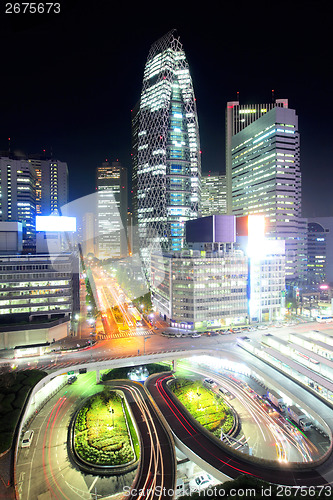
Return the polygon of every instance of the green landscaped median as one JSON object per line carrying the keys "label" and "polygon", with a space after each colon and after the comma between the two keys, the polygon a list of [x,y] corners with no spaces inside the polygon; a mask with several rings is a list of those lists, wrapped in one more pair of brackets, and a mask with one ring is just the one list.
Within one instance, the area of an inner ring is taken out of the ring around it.
{"label": "green landscaped median", "polygon": [[174,394],[190,413],[200,424],[213,433],[216,437],[220,438],[222,428],[223,433],[228,433],[233,426],[234,418],[230,408],[225,403],[223,398],[208,389],[199,381],[195,381],[184,378],[176,378],[170,386],[170,388]]}
{"label": "green landscaped median", "polygon": [[111,466],[125,465],[133,462],[139,458],[140,449],[138,437],[130,416],[120,395],[115,392],[106,389],[101,393],[94,396],[80,409],[75,422],[74,435],[75,450],[78,456],[86,462],[96,465]]}

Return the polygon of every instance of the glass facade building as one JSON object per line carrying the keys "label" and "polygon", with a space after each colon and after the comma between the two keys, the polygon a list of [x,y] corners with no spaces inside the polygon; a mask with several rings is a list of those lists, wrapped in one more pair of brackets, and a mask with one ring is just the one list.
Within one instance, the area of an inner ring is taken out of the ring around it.
{"label": "glass facade building", "polygon": [[34,169],[28,161],[2,157],[0,160],[0,221],[17,222],[22,222],[23,230],[23,248],[25,252],[33,252],[35,249],[36,239],[35,228],[36,206],[36,175]]}
{"label": "glass facade building", "polygon": [[275,107],[232,136],[231,143],[232,213],[237,217],[255,214],[265,215],[267,237],[286,241],[286,280],[304,279],[306,271],[306,222],[301,216],[301,189],[300,150],[298,126],[298,119],[295,110],[284,107]]}
{"label": "glass facade building", "polygon": [[216,328],[246,322],[248,309],[247,298],[248,262],[242,251],[231,248],[229,251],[210,252],[191,250],[166,254],[152,254],[152,301],[157,310],[170,321],[170,325],[189,329]]}
{"label": "glass facade building", "polygon": [[143,84],[139,106],[135,110],[133,120],[133,200],[134,219],[138,224],[141,257],[149,274],[150,253],[155,247],[164,250],[177,251],[183,248],[185,240],[185,221],[198,217],[200,210],[201,168],[198,121],[193,87],[188,64],[183,48],[176,31],[172,30],[152,45],[144,71]]}
{"label": "glass facade building", "polygon": [[55,315],[59,316],[70,317],[73,311],[79,311],[78,258],[73,254],[62,253],[58,255],[9,255],[0,257],[0,322],[5,322],[5,319],[15,315],[18,319],[25,316],[36,316],[45,315],[51,318]]}
{"label": "glass facade building", "polygon": [[28,161],[34,168],[36,175],[36,215],[41,215],[45,216],[52,215],[61,215],[61,208],[68,203],[68,168],[67,163],[59,161],[55,159],[47,159],[30,157]]}
{"label": "glass facade building", "polygon": [[202,176],[202,192],[201,196],[202,214],[203,217],[215,214],[227,214],[227,194],[226,175],[222,175],[217,173],[210,173]]}
{"label": "glass facade building", "polygon": [[98,232],[98,253],[100,259],[122,257],[127,255],[127,239],[126,235],[127,219],[127,169],[123,167],[120,162],[112,162],[112,165],[105,161],[97,170],[97,194]]}
{"label": "glass facade building", "polygon": [[227,103],[226,114],[226,171],[227,193],[227,213],[232,215],[232,157],[231,153],[232,145],[232,137],[263,116],[269,111],[275,107],[279,107],[288,108],[288,99],[277,99],[272,102],[264,104],[242,104],[238,101],[230,101]]}
{"label": "glass facade building", "polygon": [[307,280],[309,284],[329,283],[333,283],[333,217],[317,217],[307,219],[308,225],[308,275]]}

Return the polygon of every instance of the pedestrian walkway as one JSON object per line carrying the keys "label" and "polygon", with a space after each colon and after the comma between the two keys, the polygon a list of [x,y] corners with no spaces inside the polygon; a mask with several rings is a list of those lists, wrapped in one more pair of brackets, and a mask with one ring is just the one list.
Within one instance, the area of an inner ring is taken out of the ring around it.
{"label": "pedestrian walkway", "polygon": [[103,340],[107,340],[123,338],[142,336],[153,335],[156,333],[151,330],[145,329],[138,329],[134,331],[128,331],[118,332],[110,334],[100,334],[98,335],[98,339]]}

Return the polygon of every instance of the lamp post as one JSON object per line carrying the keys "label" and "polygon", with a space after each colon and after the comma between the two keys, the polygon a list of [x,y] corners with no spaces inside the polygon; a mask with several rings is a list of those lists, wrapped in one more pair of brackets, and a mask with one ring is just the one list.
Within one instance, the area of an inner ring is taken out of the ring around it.
{"label": "lamp post", "polygon": [[109,410],[112,415],[112,425],[114,428],[114,408],[113,410],[110,406]]}

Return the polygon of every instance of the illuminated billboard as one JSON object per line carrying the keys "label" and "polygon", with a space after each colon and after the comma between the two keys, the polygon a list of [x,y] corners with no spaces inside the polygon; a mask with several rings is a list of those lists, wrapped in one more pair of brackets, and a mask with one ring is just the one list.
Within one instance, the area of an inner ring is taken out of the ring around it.
{"label": "illuminated billboard", "polygon": [[55,232],[76,232],[76,217],[60,216],[36,216],[36,231]]}

